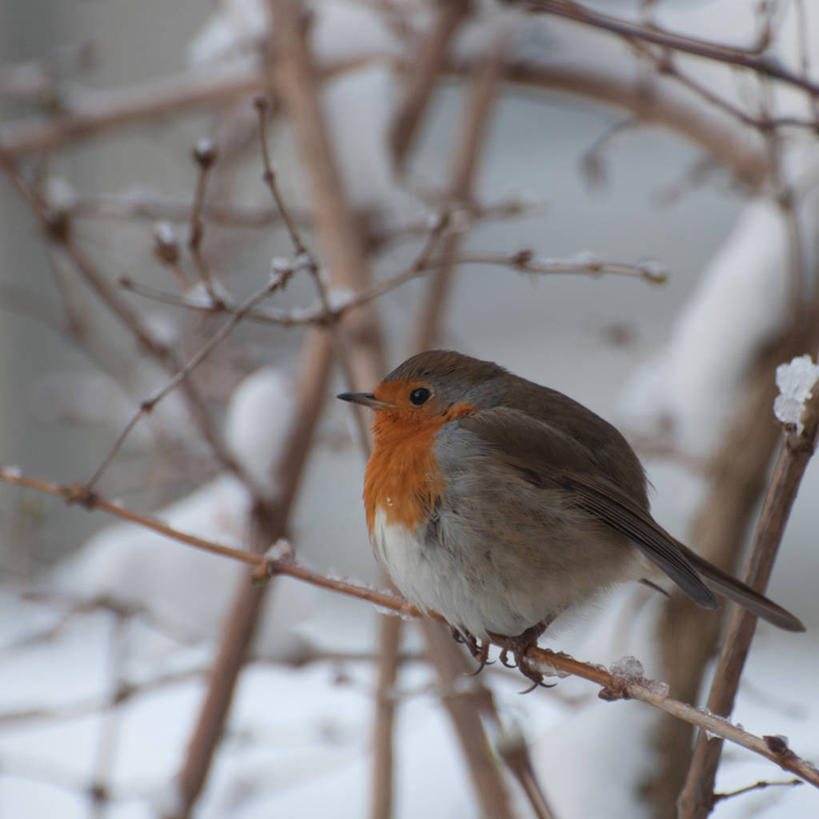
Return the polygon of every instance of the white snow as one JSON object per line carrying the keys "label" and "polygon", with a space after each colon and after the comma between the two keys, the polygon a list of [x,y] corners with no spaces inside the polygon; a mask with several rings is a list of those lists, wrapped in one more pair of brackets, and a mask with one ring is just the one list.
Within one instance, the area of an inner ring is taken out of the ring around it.
{"label": "white snow", "polygon": [[272,471],[285,442],[294,410],[294,392],[297,388],[292,378],[279,369],[271,367],[263,367],[246,377],[235,389],[229,400],[225,425],[225,436],[228,446],[235,457],[259,485],[275,493],[275,478]]}
{"label": "white snow", "polygon": [[804,428],[802,417],[807,399],[811,396],[812,391],[819,379],[819,365],[815,364],[809,354],[793,358],[791,362],[779,365],[776,371],[776,384],[780,391],[774,402],[774,413],[779,421],[786,425],[795,427],[797,433],[801,434]]}

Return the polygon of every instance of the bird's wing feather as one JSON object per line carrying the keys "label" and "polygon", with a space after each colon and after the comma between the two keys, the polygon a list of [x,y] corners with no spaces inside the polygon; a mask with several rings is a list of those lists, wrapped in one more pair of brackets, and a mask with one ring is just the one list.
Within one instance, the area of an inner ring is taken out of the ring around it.
{"label": "bird's wing feather", "polygon": [[[717,607],[716,600],[676,540],[653,520],[649,513],[630,497],[628,488],[620,487],[601,475],[593,452],[552,426],[515,409],[500,407],[465,416],[458,421],[459,426],[478,436],[499,458],[518,470],[522,479],[532,483],[563,490],[571,503],[585,510],[616,531],[630,539],[644,555],[666,573],[687,594],[698,603],[709,608]],[[643,487],[635,487],[634,491],[639,495]]]}

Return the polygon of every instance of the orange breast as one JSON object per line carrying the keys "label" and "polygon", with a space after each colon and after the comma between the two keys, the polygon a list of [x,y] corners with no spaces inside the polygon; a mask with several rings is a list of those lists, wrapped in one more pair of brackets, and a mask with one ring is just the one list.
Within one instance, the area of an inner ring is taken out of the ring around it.
{"label": "orange breast", "polygon": [[444,414],[431,417],[409,416],[405,411],[389,409],[378,411],[373,427],[374,447],[367,465],[364,486],[364,500],[368,529],[372,535],[376,508],[380,507],[385,511],[387,524],[401,524],[411,531],[431,515],[436,500],[443,490],[445,482],[438,465],[433,448],[436,434],[443,424],[474,411],[474,407],[459,403]]}

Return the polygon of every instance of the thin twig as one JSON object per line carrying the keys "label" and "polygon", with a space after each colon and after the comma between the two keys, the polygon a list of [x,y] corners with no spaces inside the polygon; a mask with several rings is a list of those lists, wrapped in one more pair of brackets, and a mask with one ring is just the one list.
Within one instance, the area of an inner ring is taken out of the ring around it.
{"label": "thin twig", "polygon": [[[245,317],[251,321],[289,327],[306,325],[325,326],[338,320],[348,312],[362,306],[411,281],[440,268],[444,255],[435,253],[442,236],[452,229],[452,216],[445,210],[428,232],[427,240],[415,260],[403,271],[362,290],[353,292],[344,300],[337,299],[326,310],[320,305],[292,310],[249,311]],[[588,253],[564,259],[550,258],[538,258],[532,250],[524,249],[511,254],[493,253],[476,253],[459,256],[455,261],[456,265],[480,264],[511,268],[520,272],[536,275],[584,275],[595,276],[610,274],[642,279],[652,284],[663,284],[668,278],[660,265],[652,262],[634,263],[600,259]],[[167,304],[197,311],[235,313],[239,308],[225,300],[220,306],[215,307],[198,299],[182,296],[135,282],[128,278],[120,278],[119,285],[138,295]]]}
{"label": "thin twig", "polygon": [[[192,109],[213,107],[230,100],[271,90],[271,77],[265,72],[254,68],[214,73],[211,69],[192,72],[114,91],[86,88],[63,95],[61,114],[45,121],[40,118],[9,123],[0,130],[0,146],[12,158],[54,150],[76,141],[130,125],[157,120],[172,113],[181,113]],[[323,66],[319,77],[322,81],[385,59],[384,54],[365,54]]]}
{"label": "thin twig", "polygon": [[[29,188],[23,181],[13,161],[0,148],[0,165],[40,222],[55,251],[65,256],[82,278],[106,306],[132,333],[141,347],[146,351],[167,371],[174,373],[179,369],[174,354],[165,344],[156,337],[139,315],[124,301],[116,290],[75,243],[72,238],[69,214],[61,211],[52,211],[47,203],[37,191]],[[182,392],[189,410],[203,436],[220,462],[241,480],[255,497],[259,498],[258,489],[251,478],[231,454],[213,428],[204,401],[190,379],[181,379]],[[91,484],[102,476],[103,469],[97,469]]]}
{"label": "thin twig", "polygon": [[270,158],[268,146],[267,127],[268,107],[266,98],[261,96],[254,99],[254,105],[258,113],[258,124],[263,166],[263,180],[269,188],[279,214],[285,225],[296,254],[309,254],[297,228],[294,220],[280,193],[276,175]]}
{"label": "thin twig", "polygon": [[[285,285],[293,273],[292,268],[282,275],[272,279],[270,283],[247,299],[230,317],[223,325],[176,373],[162,388],[146,399],[142,400],[139,407],[119,435],[103,461],[85,485],[89,490],[94,486],[112,461],[137,423],[145,416],[150,414],[161,400],[188,378],[190,374],[227,336],[259,303]],[[264,493],[260,487],[255,487],[254,495],[260,496]]]}
{"label": "thin twig", "polygon": [[726,64],[749,69],[762,76],[766,76],[805,91],[812,96],[819,95],[819,83],[791,71],[782,63],[758,52],[758,48],[742,48],[675,33],[653,25],[649,27],[597,11],[571,0],[526,0],[526,7],[530,10],[564,18],[631,39],[641,40],[670,50],[679,51]]}
{"label": "thin twig", "polygon": [[196,145],[193,151],[193,157],[198,167],[197,181],[193,201],[190,212],[190,218],[188,240],[188,245],[201,281],[212,303],[217,304],[221,301],[215,290],[207,261],[202,251],[202,242],[204,238],[204,224],[202,216],[206,193],[207,179],[218,157],[218,151],[215,145],[209,139],[201,139]]}
{"label": "thin twig", "polygon": [[803,784],[802,780],[796,779],[781,781],[759,781],[753,784],[728,792],[714,794],[714,801],[718,802],[757,790],[765,789],[770,787],[793,786],[798,786]]}

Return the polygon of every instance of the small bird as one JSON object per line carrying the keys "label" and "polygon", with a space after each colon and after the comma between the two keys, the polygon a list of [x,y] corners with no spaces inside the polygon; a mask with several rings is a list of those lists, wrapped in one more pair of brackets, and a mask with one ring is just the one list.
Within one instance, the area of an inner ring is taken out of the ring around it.
{"label": "small bird", "polygon": [[438,612],[484,665],[490,641],[501,647],[503,662],[510,651],[518,668],[536,683],[543,677],[524,657],[554,617],[594,596],[598,591],[629,579],[648,582],[664,573],[701,607],[716,608],[715,591],[786,631],[804,631],[803,623],[780,606],[700,557],[663,529],[650,515],[645,471],[630,445],[615,427],[567,396],[514,375],[494,363],[450,351],[432,350],[414,355],[388,374],[372,393],[342,393],[338,398],[374,409],[374,447],[366,468],[363,496],[370,539],[376,555],[401,593],[420,610]]}

